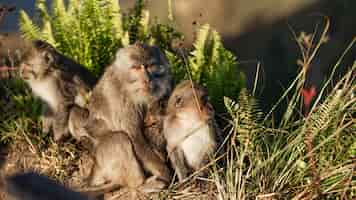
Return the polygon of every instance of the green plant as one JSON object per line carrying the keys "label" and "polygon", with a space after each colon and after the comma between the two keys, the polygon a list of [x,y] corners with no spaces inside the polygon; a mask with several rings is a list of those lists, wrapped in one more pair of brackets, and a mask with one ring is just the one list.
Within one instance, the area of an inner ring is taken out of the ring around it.
{"label": "green plant", "polygon": [[50,43],[54,46],[61,52],[77,61],[85,66],[97,75],[101,74],[104,66],[108,65],[114,56],[116,51],[120,46],[128,44],[127,32],[123,30],[122,17],[118,1],[112,0],[90,0],[86,1],[70,0],[66,6],[63,0],[54,0],[52,3],[51,12],[48,12],[45,0],[39,0],[35,3],[41,19],[40,25],[34,24],[29,18],[25,11],[20,11],[20,29],[26,39],[42,39]]}
{"label": "green plant", "polygon": [[182,59],[173,54],[167,54],[173,66],[173,72],[178,79],[191,79],[196,82],[203,85],[208,88],[209,95],[215,107],[219,113],[225,112],[225,109],[223,101],[223,96],[233,97],[237,96],[239,92],[244,86],[244,76],[241,71],[239,71],[236,57],[231,52],[224,48],[219,35],[215,30],[211,29],[209,25],[204,25],[198,30],[193,50],[188,53],[188,56],[182,55],[183,51],[180,51]]}
{"label": "green plant", "polygon": [[[221,168],[215,166],[212,170],[212,177],[215,181],[219,199],[348,199],[352,199],[355,194],[356,182],[353,177],[355,172],[354,156],[356,139],[355,132],[355,122],[354,115],[356,107],[356,99],[354,95],[356,79],[355,75],[356,67],[356,61],[347,73],[333,86],[331,91],[326,94],[325,89],[330,86],[333,75],[326,81],[306,116],[300,115],[302,102],[301,92],[305,78],[306,69],[314,56],[321,43],[309,45],[317,50],[303,52],[304,60],[300,73],[292,84],[280,98],[283,99],[292,96],[285,111],[283,121],[277,125],[269,113],[262,121],[257,102],[242,89],[237,101],[227,98],[223,99],[231,118],[229,122],[229,139],[226,145],[225,167]],[[356,42],[355,37],[349,46],[334,67],[333,73],[344,56]],[[281,100],[279,100],[271,112],[276,108]],[[321,34],[321,42],[326,34]]]}
{"label": "green plant", "polygon": [[66,7],[63,0],[55,0],[52,5],[52,11],[50,16],[45,5],[46,0],[38,0],[36,4],[40,14],[42,22],[40,26],[36,25],[32,22],[24,11],[21,11],[20,24],[21,30],[26,39],[43,39],[54,45],[58,50],[87,67],[97,75],[101,74],[104,66],[108,65],[114,56],[117,49],[122,46],[137,41],[141,41],[157,45],[166,52],[167,56],[171,62],[174,75],[177,82],[183,79],[187,79],[191,77],[194,81],[207,87],[209,91],[213,103],[219,112],[225,112],[222,100],[223,96],[236,96],[244,84],[244,78],[242,74],[238,69],[237,61],[234,55],[223,47],[219,34],[207,25],[202,26],[198,31],[197,38],[194,44],[194,48],[189,54],[187,59],[181,55],[182,49],[176,51],[173,43],[181,39],[183,35],[174,29],[172,20],[169,24],[161,24],[156,21],[150,27],[149,22],[149,12],[144,9],[144,0],[137,0],[135,6],[129,13],[122,15],[118,1],[112,0],[91,0],[85,1],[71,0]]}
{"label": "green plant", "polygon": [[39,132],[35,129],[39,129],[40,125],[41,105],[39,100],[30,95],[30,91],[22,80],[16,79],[14,80],[1,80],[0,91],[5,95],[0,98],[0,139],[0,144],[6,144],[15,139],[21,135],[15,134],[22,131],[27,130],[37,132]]}

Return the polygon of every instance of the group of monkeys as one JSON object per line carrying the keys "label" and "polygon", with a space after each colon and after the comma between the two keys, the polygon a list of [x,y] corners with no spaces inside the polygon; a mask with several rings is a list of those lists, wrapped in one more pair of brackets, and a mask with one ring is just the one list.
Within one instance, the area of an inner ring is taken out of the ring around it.
{"label": "group of monkeys", "polygon": [[70,134],[79,141],[85,140],[90,142],[93,156],[95,162],[83,192],[106,192],[122,187],[135,188],[147,193],[157,191],[167,186],[172,181],[173,169],[181,183],[192,173],[199,170],[209,162],[209,158],[216,152],[220,131],[214,119],[214,110],[209,101],[207,90],[203,87],[189,80],[182,81],[174,87],[170,66],[165,56],[158,47],[137,42],[133,44],[118,50],[112,63],[106,67],[103,74],[98,80],[84,67],[60,53],[52,45],[40,40],[31,41],[31,50],[22,60],[19,68],[20,76],[29,86],[34,94],[40,98],[43,102],[44,109],[42,121],[44,131],[48,132],[52,130],[56,142]]}

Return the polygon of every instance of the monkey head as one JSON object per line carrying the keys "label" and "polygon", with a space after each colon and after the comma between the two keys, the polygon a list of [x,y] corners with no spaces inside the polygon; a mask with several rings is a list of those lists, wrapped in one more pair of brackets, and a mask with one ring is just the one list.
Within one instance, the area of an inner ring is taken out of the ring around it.
{"label": "monkey head", "polygon": [[20,64],[20,77],[27,81],[32,81],[41,80],[47,77],[49,74],[53,73],[54,70],[53,66],[55,62],[55,58],[53,52],[54,52],[54,48],[49,44],[43,41],[39,40],[34,40],[36,41],[33,41],[31,46],[26,55],[24,55]]}
{"label": "monkey head", "polygon": [[173,121],[177,120],[183,122],[181,123],[190,126],[186,123],[191,123],[191,127],[197,122],[206,123],[214,118],[214,110],[212,106],[209,102],[209,98],[208,94],[207,89],[199,85],[186,80],[177,85],[173,92],[168,101],[167,110],[166,109],[167,115],[166,120],[174,120],[170,123],[164,123],[167,124],[178,124],[173,122]]}
{"label": "monkey head", "polygon": [[172,78],[170,73],[169,64],[164,54],[160,51],[158,47],[148,45],[140,43],[137,43],[121,49],[117,52],[115,61],[113,65],[116,69],[124,83],[124,89],[131,95],[133,95],[132,99],[139,101],[141,103],[149,103],[146,101],[154,101],[159,100],[165,97],[168,97],[172,89]]}

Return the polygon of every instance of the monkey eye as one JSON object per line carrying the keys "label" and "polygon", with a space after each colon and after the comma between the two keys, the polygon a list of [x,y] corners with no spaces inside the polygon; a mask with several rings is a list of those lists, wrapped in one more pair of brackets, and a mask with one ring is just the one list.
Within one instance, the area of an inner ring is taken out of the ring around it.
{"label": "monkey eye", "polygon": [[150,72],[156,72],[158,69],[159,68],[155,65],[148,65],[147,68]]}
{"label": "monkey eye", "polygon": [[138,70],[142,69],[141,68],[141,65],[134,65],[136,66],[132,66],[131,69]]}
{"label": "monkey eye", "polygon": [[175,105],[177,108],[182,107],[183,102],[183,98],[178,96],[179,97],[176,97]]}
{"label": "monkey eye", "polygon": [[204,104],[208,103],[210,99],[208,95],[204,95],[204,97],[203,95],[201,99],[203,104]]}

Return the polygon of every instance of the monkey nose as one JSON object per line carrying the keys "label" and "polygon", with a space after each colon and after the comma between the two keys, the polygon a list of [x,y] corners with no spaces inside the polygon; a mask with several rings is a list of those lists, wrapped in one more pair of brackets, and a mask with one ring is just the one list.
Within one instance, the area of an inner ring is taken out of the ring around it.
{"label": "monkey nose", "polygon": [[23,64],[20,65],[19,73],[20,77],[26,78],[26,71],[27,65]]}

